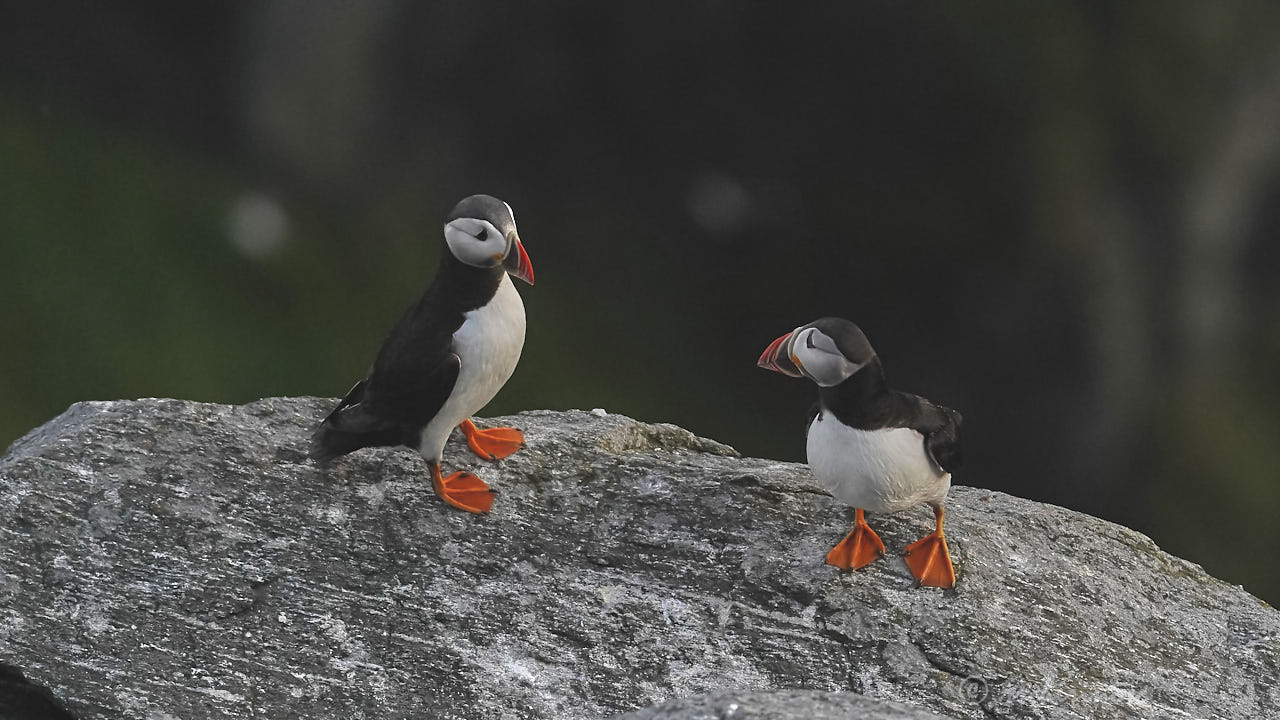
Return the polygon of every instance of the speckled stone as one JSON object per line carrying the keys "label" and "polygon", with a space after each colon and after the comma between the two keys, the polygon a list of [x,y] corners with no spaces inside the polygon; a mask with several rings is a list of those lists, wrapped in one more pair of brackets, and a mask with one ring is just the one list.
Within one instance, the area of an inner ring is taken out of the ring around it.
{"label": "speckled stone", "polygon": [[776,691],[726,691],[677,699],[638,711],[617,716],[613,720],[945,720],[949,717],[897,702],[877,700],[849,692],[828,692],[808,690],[780,690]]}
{"label": "speckled stone", "polygon": [[330,399],[276,397],[237,407],[163,399],[82,403],[15,443],[0,462],[0,656],[61,697],[83,720],[281,718],[599,719],[697,694],[792,689],[845,693],[822,702],[895,701],[954,718],[1257,718],[1280,716],[1280,612],[1125,528],[1060,508],[965,486],[953,489],[947,528],[959,580],[955,591],[915,588],[899,553],[932,527],[929,510],[869,517],[890,553],[864,571],[843,574],[823,564],[823,555],[848,529],[852,513],[813,486],[805,466],[736,456],[732,449],[670,425],[647,425],[610,413],[534,411],[492,421],[525,429],[528,448],[499,464],[478,461],[455,436],[445,464],[473,469],[500,492],[491,515],[473,516],[445,507],[433,495],[421,459],[407,449],[365,449],[321,469],[305,458],[310,429],[332,406]]}

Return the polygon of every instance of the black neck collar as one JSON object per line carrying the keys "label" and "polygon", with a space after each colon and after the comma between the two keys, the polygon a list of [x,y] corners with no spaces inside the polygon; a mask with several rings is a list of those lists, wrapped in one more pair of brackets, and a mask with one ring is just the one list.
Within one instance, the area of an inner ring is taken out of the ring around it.
{"label": "black neck collar", "polygon": [[484,306],[494,297],[506,270],[500,265],[489,268],[480,268],[469,265],[457,259],[449,249],[446,243],[442,243],[441,257],[433,285],[442,298],[447,299],[449,305],[455,305],[463,312]]}
{"label": "black neck collar", "polygon": [[880,360],[877,355],[865,366],[838,385],[819,388],[820,404],[822,408],[833,413],[843,424],[862,429],[872,429],[883,427],[885,422],[892,414],[892,404],[893,394],[887,385]]}

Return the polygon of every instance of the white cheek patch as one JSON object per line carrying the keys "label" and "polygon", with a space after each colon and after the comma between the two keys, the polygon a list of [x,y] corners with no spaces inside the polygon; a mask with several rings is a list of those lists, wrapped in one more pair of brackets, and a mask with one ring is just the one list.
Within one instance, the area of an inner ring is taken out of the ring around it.
{"label": "white cheek patch", "polygon": [[828,387],[836,385],[843,381],[859,369],[857,365],[851,362],[841,354],[827,352],[820,349],[807,347],[803,340],[799,340],[793,351],[804,373],[821,386]]}
{"label": "white cheek patch", "polygon": [[[452,254],[461,262],[476,267],[492,267],[502,262],[507,250],[507,241],[492,224],[486,221],[470,218],[460,218],[447,223],[444,228],[445,239]],[[484,230],[483,240],[477,236]]]}

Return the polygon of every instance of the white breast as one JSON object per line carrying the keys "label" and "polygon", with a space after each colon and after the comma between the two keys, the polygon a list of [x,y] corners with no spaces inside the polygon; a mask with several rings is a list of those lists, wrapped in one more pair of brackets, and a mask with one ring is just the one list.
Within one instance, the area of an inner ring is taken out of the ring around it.
{"label": "white breast", "polygon": [[824,409],[809,427],[807,446],[808,460],[815,479],[836,498],[854,507],[873,512],[898,512],[922,503],[942,503],[950,486],[950,475],[933,464],[925,452],[922,434],[909,428],[859,430],[845,425]]}
{"label": "white breast", "polygon": [[424,458],[438,461],[451,431],[464,420],[488,404],[511,376],[517,364],[523,347],[526,320],[523,303],[509,276],[504,274],[495,296],[484,306],[466,313],[464,323],[454,334],[453,350],[460,358],[459,374],[452,393],[441,409],[422,432],[419,449]]}

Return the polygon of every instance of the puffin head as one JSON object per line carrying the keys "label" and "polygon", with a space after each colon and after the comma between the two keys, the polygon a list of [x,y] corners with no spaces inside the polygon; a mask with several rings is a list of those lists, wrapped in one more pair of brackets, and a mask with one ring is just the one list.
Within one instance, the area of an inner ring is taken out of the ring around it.
{"label": "puffin head", "polygon": [[839,384],[870,364],[877,355],[859,327],[846,319],[827,317],[799,327],[773,341],[760,356],[757,366],[794,377],[806,377],[822,387],[831,387]]}
{"label": "puffin head", "polygon": [[492,196],[479,194],[462,199],[453,209],[447,218],[444,227],[445,240],[451,254],[462,263],[479,268],[492,268],[501,265],[506,272],[532,285],[534,276],[530,260],[519,239],[512,210],[508,204]]}

